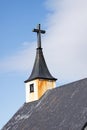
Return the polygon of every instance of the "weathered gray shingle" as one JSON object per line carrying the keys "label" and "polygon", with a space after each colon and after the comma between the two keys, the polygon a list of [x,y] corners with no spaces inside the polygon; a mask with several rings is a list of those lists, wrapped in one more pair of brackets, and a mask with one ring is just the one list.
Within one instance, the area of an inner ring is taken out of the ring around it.
{"label": "weathered gray shingle", "polygon": [[47,91],[41,99],[37,101],[30,103],[24,104],[12,118],[2,129],[3,130],[82,130],[83,127],[87,121],[87,78],[76,82],[65,85],[51,90]]}

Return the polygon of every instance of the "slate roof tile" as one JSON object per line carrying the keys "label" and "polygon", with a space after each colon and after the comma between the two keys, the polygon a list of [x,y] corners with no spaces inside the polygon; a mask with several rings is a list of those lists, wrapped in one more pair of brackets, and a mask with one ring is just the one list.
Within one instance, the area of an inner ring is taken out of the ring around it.
{"label": "slate roof tile", "polygon": [[40,100],[33,102],[25,104],[27,103],[24,103],[24,104],[16,113],[11,119],[2,129],[3,130],[85,130],[83,129],[82,129],[85,124],[87,124],[87,77],[86,79],[80,80],[57,88],[50,90],[47,91]]}

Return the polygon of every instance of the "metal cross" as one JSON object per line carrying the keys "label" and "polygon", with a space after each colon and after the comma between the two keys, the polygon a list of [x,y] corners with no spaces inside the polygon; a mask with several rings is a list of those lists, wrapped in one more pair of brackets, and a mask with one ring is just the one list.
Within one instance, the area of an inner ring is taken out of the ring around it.
{"label": "metal cross", "polygon": [[41,30],[40,28],[40,24],[38,24],[37,29],[33,29],[32,31],[37,33],[37,38],[38,48],[41,48],[41,33],[44,34],[45,32],[45,30]]}

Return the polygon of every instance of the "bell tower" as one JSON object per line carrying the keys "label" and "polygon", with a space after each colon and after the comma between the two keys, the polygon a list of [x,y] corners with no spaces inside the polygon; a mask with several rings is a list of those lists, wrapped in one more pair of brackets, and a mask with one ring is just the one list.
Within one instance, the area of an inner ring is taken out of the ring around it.
{"label": "bell tower", "polygon": [[37,43],[36,56],[35,61],[31,74],[27,80],[25,81],[23,82],[25,82],[26,92],[26,103],[31,102],[37,100],[49,89],[55,88],[56,84],[56,80],[58,80],[52,76],[49,71],[46,64],[43,53],[41,45],[41,34],[44,34],[45,32],[45,30],[41,30],[40,23],[37,28],[38,29],[32,29],[34,30],[32,31],[37,33]]}

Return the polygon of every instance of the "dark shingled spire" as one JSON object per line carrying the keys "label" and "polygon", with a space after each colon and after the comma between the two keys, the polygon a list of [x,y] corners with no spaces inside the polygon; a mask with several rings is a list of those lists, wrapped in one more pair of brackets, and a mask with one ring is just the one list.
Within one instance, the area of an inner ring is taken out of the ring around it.
{"label": "dark shingled spire", "polygon": [[35,61],[32,72],[30,76],[25,82],[26,83],[27,82],[38,78],[39,79],[44,79],[53,80],[57,80],[57,79],[53,77],[50,73],[48,69],[44,58],[43,53],[41,46],[41,33],[43,33],[44,35],[45,31],[44,30],[40,30],[40,23],[38,27],[38,28],[33,30],[33,32],[37,32],[38,48],[37,46],[36,55]]}

